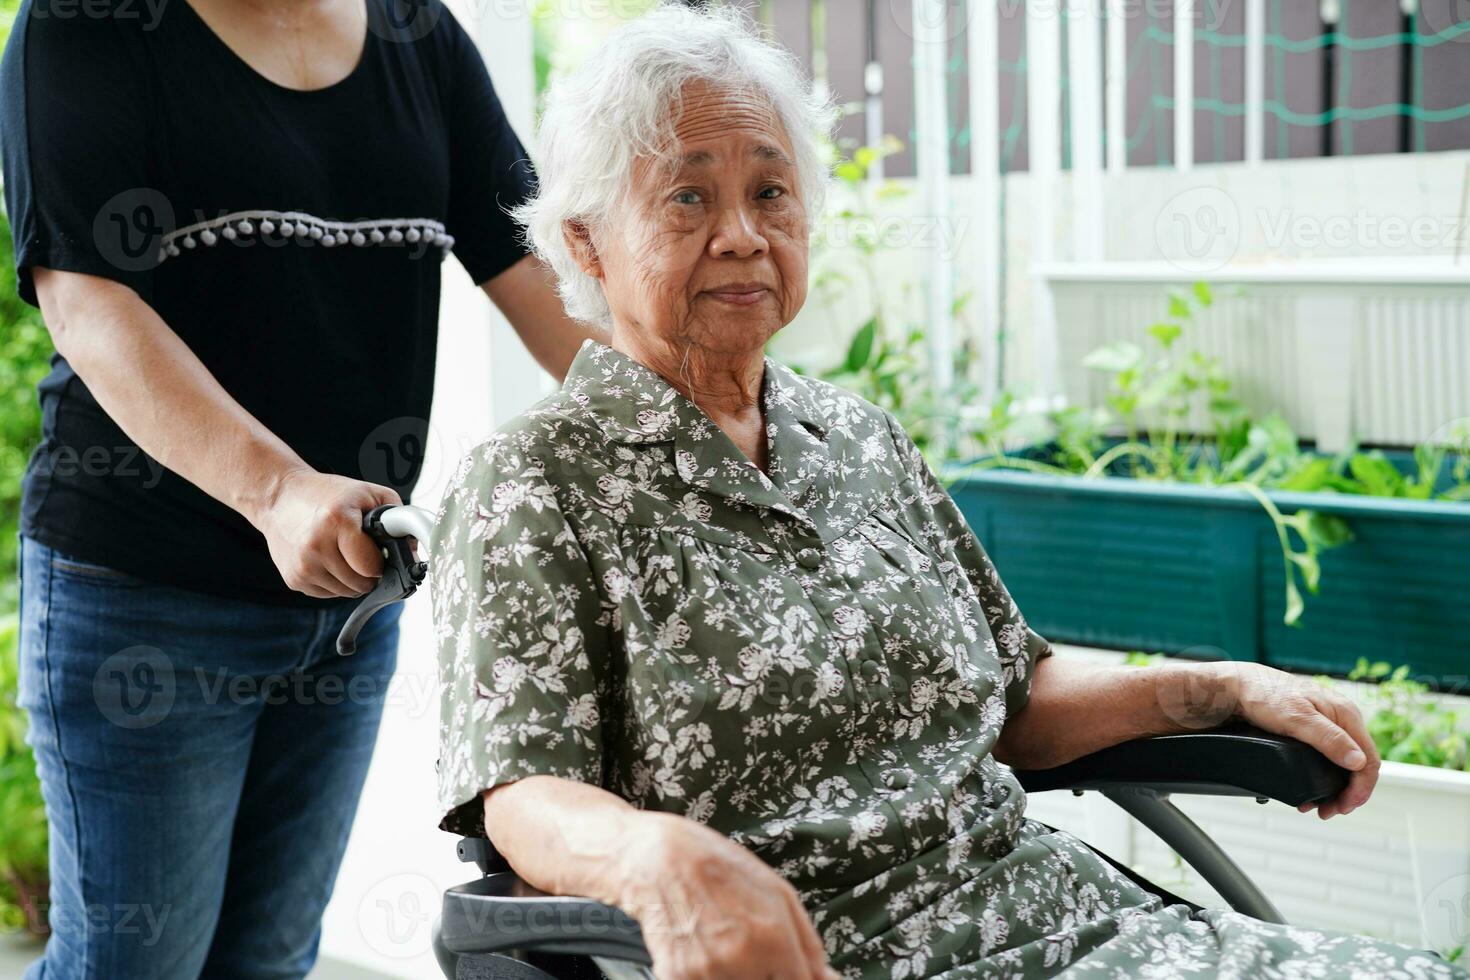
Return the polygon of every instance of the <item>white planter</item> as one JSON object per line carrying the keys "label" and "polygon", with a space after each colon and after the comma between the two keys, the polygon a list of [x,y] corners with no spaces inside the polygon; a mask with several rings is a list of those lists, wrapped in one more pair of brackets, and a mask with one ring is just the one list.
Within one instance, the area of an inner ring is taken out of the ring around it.
{"label": "white planter", "polygon": [[[1378,936],[1416,947],[1444,951],[1470,944],[1470,773],[1385,762],[1374,797],[1353,814],[1325,821],[1274,801],[1263,805],[1246,798],[1177,796],[1175,803],[1223,846],[1292,923]],[[1152,834],[1096,792],[1074,797],[1066,790],[1032,795],[1027,815],[1074,834],[1139,871],[1154,882],[1201,905],[1223,907],[1225,903]]]}

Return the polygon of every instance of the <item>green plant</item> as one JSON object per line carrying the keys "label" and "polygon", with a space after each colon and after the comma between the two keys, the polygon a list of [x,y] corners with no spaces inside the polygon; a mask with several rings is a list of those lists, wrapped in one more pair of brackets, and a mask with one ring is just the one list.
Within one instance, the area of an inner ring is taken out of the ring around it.
{"label": "green plant", "polygon": [[[1056,449],[1050,461],[1019,461],[1006,453],[1007,424],[1001,419],[989,434],[991,455],[975,465],[987,467],[1014,467],[1095,478],[1109,476],[1210,485],[1247,494],[1259,504],[1273,523],[1284,559],[1285,623],[1297,624],[1304,609],[1303,589],[1314,594],[1320,586],[1320,552],[1351,539],[1343,521],[1304,509],[1288,516],[1264,493],[1265,489],[1305,489],[1306,475],[1319,468],[1319,459],[1301,451],[1296,437],[1284,420],[1274,415],[1258,421],[1251,420],[1216,359],[1184,347],[1180,341],[1198,315],[1215,304],[1213,290],[1201,281],[1187,291],[1170,292],[1164,317],[1148,327],[1151,349],[1123,341],[1094,350],[1083,359],[1084,366],[1108,375],[1109,387],[1104,409],[1067,408],[1051,415]],[[1188,429],[1190,421],[1202,415],[1207,421],[1205,435]],[[1108,439],[1109,431],[1122,430],[1122,441]]]}
{"label": "green plant", "polygon": [[43,908],[48,871],[47,821],[33,756],[25,740],[25,716],[17,704],[17,617],[13,614],[0,620],[0,931],[24,928],[41,935],[46,928]]}
{"label": "green plant", "polygon": [[1348,680],[1374,682],[1366,689],[1369,704],[1365,714],[1369,733],[1384,760],[1470,772],[1470,713],[1448,707],[1432,694],[1428,685],[1412,679],[1408,665],[1392,667],[1386,662],[1370,663],[1361,657],[1348,676]]}
{"label": "green plant", "polygon": [[[903,149],[902,141],[888,135],[881,145],[845,148],[829,143],[826,149],[841,203],[832,209],[813,245],[811,290],[831,318],[856,293],[866,300],[843,357],[837,364],[820,367],[795,364],[796,369],[848,388],[892,412],[927,456],[940,463],[957,457],[961,443],[988,429],[993,412],[1010,413],[1010,396],[1004,395],[992,406],[977,410],[982,401],[977,350],[964,326],[969,293],[958,295],[950,312],[960,324],[952,368],[954,383],[948,391],[938,393],[933,384],[933,363],[925,325],[896,310],[880,284],[892,278],[883,260],[900,246],[885,238],[878,215],[884,203],[907,196],[910,190],[896,182],[875,182],[869,179],[874,163]],[[913,284],[903,284],[898,292],[908,298],[916,290]]]}
{"label": "green plant", "polygon": [[16,537],[20,506],[20,483],[29,455],[39,439],[41,420],[35,387],[48,370],[53,347],[38,311],[21,300],[17,294],[10,227],[4,216],[0,214],[0,612],[14,608],[16,599],[13,573],[16,563]]}
{"label": "green plant", "polygon": [[[1285,623],[1298,624],[1305,607],[1303,593],[1317,593],[1321,582],[1320,554],[1352,539],[1346,522],[1307,508],[1284,514],[1265,491],[1329,492],[1414,499],[1470,499],[1470,433],[1468,425],[1415,448],[1415,471],[1403,474],[1381,451],[1350,451],[1331,458],[1302,448],[1296,433],[1280,415],[1251,418],[1216,360],[1181,344],[1196,316],[1216,303],[1210,286],[1197,282],[1190,290],[1170,292],[1164,317],[1148,327],[1150,347],[1122,341],[1097,349],[1084,358],[1084,365],[1108,376],[1108,391],[1103,408],[1071,407],[1051,414],[1053,452],[1048,460],[1008,454],[1007,446],[1015,444],[1015,419],[996,415],[988,432],[987,457],[973,464],[1097,478],[1113,476],[1208,485],[1241,492],[1253,498],[1274,524],[1284,562]],[[1449,462],[1450,487],[1438,491]]]}

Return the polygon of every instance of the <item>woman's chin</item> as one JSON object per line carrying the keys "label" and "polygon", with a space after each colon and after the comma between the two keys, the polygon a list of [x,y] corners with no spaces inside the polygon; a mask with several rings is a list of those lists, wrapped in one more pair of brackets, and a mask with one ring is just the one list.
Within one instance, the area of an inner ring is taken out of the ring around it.
{"label": "woman's chin", "polygon": [[784,326],[786,321],[780,316],[774,301],[745,306],[727,306],[723,304],[709,304],[688,334],[689,342],[712,353],[737,354],[763,349],[765,343]]}

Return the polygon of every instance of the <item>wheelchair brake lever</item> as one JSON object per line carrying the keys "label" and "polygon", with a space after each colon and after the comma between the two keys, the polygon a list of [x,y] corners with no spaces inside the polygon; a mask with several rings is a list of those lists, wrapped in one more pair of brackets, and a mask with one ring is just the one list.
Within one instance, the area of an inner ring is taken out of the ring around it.
{"label": "wheelchair brake lever", "polygon": [[349,616],[337,638],[336,647],[339,655],[347,656],[355,653],[358,636],[369,620],[380,610],[413,595],[427,575],[427,562],[417,561],[407,538],[412,535],[426,548],[431,522],[427,512],[417,508],[400,505],[381,505],[367,512],[363,519],[363,529],[379,548],[384,560],[384,571],[377,584],[361,601]]}

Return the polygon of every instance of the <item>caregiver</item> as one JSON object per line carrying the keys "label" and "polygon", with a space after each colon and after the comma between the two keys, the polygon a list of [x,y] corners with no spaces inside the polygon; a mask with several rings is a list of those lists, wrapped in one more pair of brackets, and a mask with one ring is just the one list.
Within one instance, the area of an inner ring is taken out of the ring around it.
{"label": "caregiver", "polygon": [[50,820],[52,939],[28,978],[304,977],[315,960],[320,924],[352,822],[396,658],[396,610],[374,618],[353,658],[338,658],[331,644],[358,595],[372,587],[381,560],[359,524],[366,509],[407,497],[418,475],[431,400],[442,260],[450,250],[506,316],[543,367],[560,378],[589,330],[568,320],[543,268],[527,254],[504,210],[529,198],[534,176],[472,41],[441,5],[387,0],[192,0],[163,4],[26,0],[2,66],[4,174],[22,297],[40,306],[58,352],[39,390],[45,428],[27,469],[21,524],[21,690]]}

